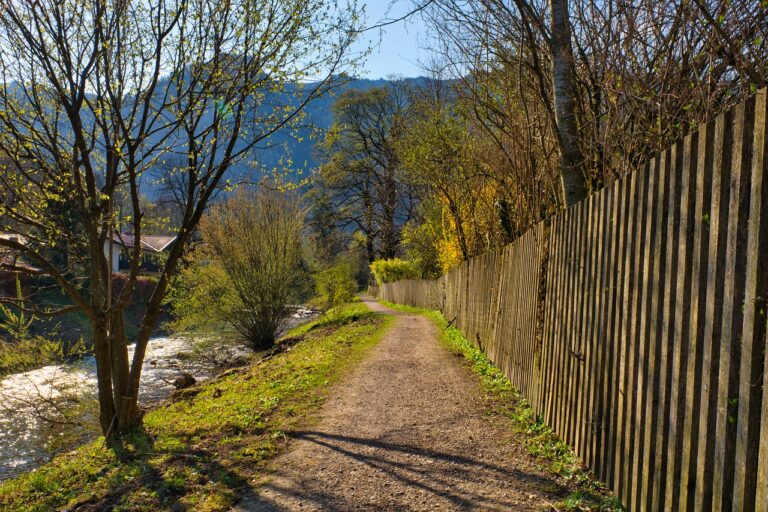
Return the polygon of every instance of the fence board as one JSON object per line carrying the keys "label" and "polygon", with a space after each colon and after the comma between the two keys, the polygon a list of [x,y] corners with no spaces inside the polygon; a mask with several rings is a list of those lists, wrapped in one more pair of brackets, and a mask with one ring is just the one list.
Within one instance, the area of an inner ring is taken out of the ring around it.
{"label": "fence board", "polygon": [[768,300],[768,96],[763,89],[755,97],[709,123],[633,173],[534,228],[508,246],[465,262],[436,280],[410,280],[384,284],[378,292],[384,300],[440,309],[468,338],[479,345],[530,401],[532,406],[617,495],[624,504],[638,510],[731,510],[768,512],[768,399],[763,390],[768,386],[766,341]]}
{"label": "fence board", "polygon": [[[748,511],[753,509],[763,512],[768,511],[768,418],[768,397],[764,394],[768,386],[768,350],[766,346],[766,333],[768,310],[768,198],[768,95],[765,89],[756,96],[754,120],[753,157],[751,169],[751,194],[746,271],[746,292],[744,307],[741,377],[739,392],[739,402],[734,483],[734,507]],[[759,446],[757,458],[754,450]]]}
{"label": "fence board", "polygon": [[[655,416],[655,459],[658,470],[654,476],[652,494],[646,506],[652,510],[664,509],[668,463],[667,455],[670,445],[670,423],[673,409],[676,405],[672,398],[671,390],[680,380],[674,380],[673,373],[675,354],[674,337],[675,318],[678,314],[677,307],[676,285],[678,278],[678,265],[676,249],[679,242],[679,233],[680,215],[684,203],[681,196],[683,184],[683,162],[686,141],[681,141],[672,147],[669,157],[669,171],[667,175],[668,196],[666,201],[664,215],[667,219],[664,262],[664,268],[660,273],[663,277],[663,285],[661,289],[662,299],[660,315],[660,337],[661,352],[659,358],[661,364],[658,387],[659,401],[661,405],[661,415],[651,411]],[[679,365],[677,377],[679,379]]]}

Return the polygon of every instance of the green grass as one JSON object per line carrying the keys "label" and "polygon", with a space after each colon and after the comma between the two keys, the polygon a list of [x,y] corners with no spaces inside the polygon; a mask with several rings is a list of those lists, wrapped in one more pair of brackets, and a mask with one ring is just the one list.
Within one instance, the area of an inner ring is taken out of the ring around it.
{"label": "green grass", "polygon": [[182,399],[149,412],[145,417],[145,430],[125,439],[120,449],[107,449],[102,439],[86,445],[74,452],[56,457],[52,462],[33,472],[0,484],[0,511],[44,511],[65,509],[136,511],[189,510],[208,512],[228,510],[246,489],[264,478],[267,461],[285,448],[291,431],[313,423],[315,410],[323,403],[329,386],[365,355],[380,338],[389,322],[389,318],[368,312],[366,305],[357,303],[340,308],[331,318],[321,319],[296,329],[283,339],[284,351],[259,363],[228,372],[219,378],[185,392]]}
{"label": "green grass", "polygon": [[432,320],[440,330],[442,343],[455,353],[464,357],[479,378],[489,412],[511,419],[515,429],[523,435],[528,451],[540,461],[548,471],[561,477],[572,483],[577,489],[562,502],[555,505],[558,510],[623,510],[618,499],[610,495],[603,484],[597,481],[568,446],[536,415],[524,397],[478,347],[473,344],[455,327],[448,327],[446,319],[439,312],[381,301],[385,305],[393,309],[422,315]]}

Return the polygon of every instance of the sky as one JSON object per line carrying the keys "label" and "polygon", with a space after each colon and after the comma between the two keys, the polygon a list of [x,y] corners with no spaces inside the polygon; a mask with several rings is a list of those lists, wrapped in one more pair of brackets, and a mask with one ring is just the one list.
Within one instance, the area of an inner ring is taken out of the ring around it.
{"label": "sky", "polygon": [[[426,38],[426,28],[420,16],[417,14],[404,21],[364,32],[357,44],[356,50],[360,51],[371,45],[372,51],[362,69],[358,74],[362,77],[372,79],[385,78],[392,75],[407,77],[414,77],[424,75],[419,61],[426,61],[428,52],[418,46],[423,46]],[[371,27],[388,20],[398,19],[411,11],[414,6],[413,0],[368,0],[363,2],[366,6],[366,27]]]}

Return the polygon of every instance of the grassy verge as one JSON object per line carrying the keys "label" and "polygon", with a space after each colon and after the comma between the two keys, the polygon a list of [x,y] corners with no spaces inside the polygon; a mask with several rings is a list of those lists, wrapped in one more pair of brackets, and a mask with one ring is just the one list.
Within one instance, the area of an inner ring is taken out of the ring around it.
{"label": "grassy verge", "polygon": [[102,439],[59,457],[42,468],[0,485],[0,511],[45,511],[63,509],[82,512],[99,510],[132,511],[192,510],[203,512],[227,510],[249,486],[263,477],[266,463],[286,446],[290,431],[313,422],[313,411],[324,401],[328,386],[359,360],[380,339],[389,319],[369,312],[363,303],[344,307],[334,315],[299,327],[282,340],[284,351],[256,364],[228,372],[219,378],[185,392],[183,398],[148,413],[145,418],[145,430],[126,440],[120,449],[107,449]]}
{"label": "grassy verge", "polygon": [[462,333],[454,327],[448,327],[446,319],[439,312],[395,304],[382,301],[387,307],[402,311],[420,314],[432,320],[440,328],[441,340],[452,352],[462,355],[468,362],[479,377],[489,413],[502,415],[512,420],[516,430],[523,434],[528,451],[543,463],[547,470],[573,483],[575,491],[561,503],[555,504],[558,510],[623,510],[618,499],[610,495],[603,485],[595,479],[569,447],[545,424],[537,416],[522,395],[480,349],[466,339]]}

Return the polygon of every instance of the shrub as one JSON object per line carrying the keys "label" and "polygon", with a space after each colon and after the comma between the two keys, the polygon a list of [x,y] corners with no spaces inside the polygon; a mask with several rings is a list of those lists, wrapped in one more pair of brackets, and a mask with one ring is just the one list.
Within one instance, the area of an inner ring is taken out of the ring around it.
{"label": "shrub", "polygon": [[9,374],[25,371],[61,360],[67,355],[61,342],[47,339],[40,336],[35,336],[12,343],[0,340],[0,377]]}
{"label": "shrub", "polygon": [[225,273],[236,300],[227,312],[227,322],[256,350],[268,348],[274,344],[277,334],[290,314],[293,306],[301,297],[302,287],[307,280],[303,270],[301,243],[304,215],[296,197],[287,193],[264,190],[239,191],[224,204],[214,206],[200,224],[201,233],[211,255]]}
{"label": "shrub", "polygon": [[[22,309],[17,309],[8,305],[0,303],[0,376],[28,370],[54,362],[70,356],[79,354],[84,351],[84,344],[82,339],[75,343],[67,346],[57,338],[57,327],[50,328],[46,337],[31,334],[38,319],[35,315],[26,315]],[[20,281],[16,282],[18,303],[23,303],[23,299]]]}
{"label": "shrub", "polygon": [[421,277],[418,268],[413,262],[396,258],[384,259],[374,261],[370,264],[370,268],[376,282],[380,286],[386,283],[392,282],[404,279],[417,279]]}
{"label": "shrub", "polygon": [[168,326],[176,332],[208,332],[221,329],[222,325],[228,323],[227,318],[236,308],[237,297],[227,275],[217,261],[211,259],[202,248],[198,248],[189,255],[187,264],[181,268],[168,293],[165,301],[170,307],[173,319]]}
{"label": "shrub", "polygon": [[349,262],[341,262],[325,270],[319,272],[314,275],[315,287],[317,297],[315,302],[318,307],[324,310],[328,310],[340,305],[351,301],[354,297],[357,287],[354,275],[354,270],[352,266]]}

